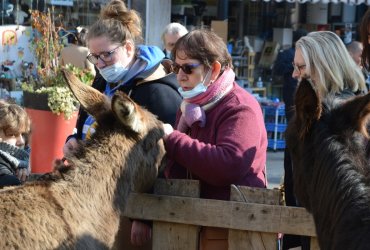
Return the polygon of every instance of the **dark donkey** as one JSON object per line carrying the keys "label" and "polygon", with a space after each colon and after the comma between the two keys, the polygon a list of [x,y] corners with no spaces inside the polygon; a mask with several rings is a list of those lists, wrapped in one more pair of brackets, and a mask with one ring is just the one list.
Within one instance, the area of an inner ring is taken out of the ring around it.
{"label": "dark donkey", "polygon": [[307,209],[313,215],[319,243],[321,249],[370,249],[370,193],[369,166],[367,147],[369,138],[366,127],[370,112],[370,94],[359,97],[349,97],[329,95],[323,101],[309,81],[303,80],[298,87],[296,95],[296,114],[288,127],[286,135],[288,148],[290,148],[293,164],[294,190],[299,203]]}
{"label": "dark donkey", "polygon": [[71,166],[69,170],[63,173],[62,178],[56,179],[52,178],[27,184],[21,187],[11,188],[0,192],[0,249],[108,249],[112,247],[119,225],[120,216],[125,208],[125,201],[130,190],[141,192],[146,191],[151,188],[155,180],[165,152],[162,139],[163,133],[162,124],[149,112],[141,108],[123,93],[116,93],[110,101],[101,93],[82,83],[70,73],[65,72],[71,88],[83,107],[95,117],[98,125],[90,140],[80,144],[78,148],[65,157]]}

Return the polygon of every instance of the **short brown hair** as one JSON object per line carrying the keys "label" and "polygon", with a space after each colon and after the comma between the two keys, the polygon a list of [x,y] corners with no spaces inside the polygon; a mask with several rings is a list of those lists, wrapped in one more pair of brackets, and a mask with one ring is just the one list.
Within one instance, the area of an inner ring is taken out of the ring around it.
{"label": "short brown hair", "polygon": [[223,40],[217,34],[210,30],[202,29],[198,29],[190,32],[181,37],[176,43],[174,49],[173,48],[172,60],[175,60],[178,51],[184,52],[188,58],[197,59],[204,65],[210,69],[212,65],[217,60],[221,65],[221,70],[224,70],[226,68],[232,68],[232,61],[231,57]]}
{"label": "short brown hair", "polygon": [[18,105],[16,104],[7,103],[6,101],[2,100],[0,100],[0,129],[4,131],[5,134],[13,133],[28,134],[30,131],[30,119],[28,115],[24,109]]}

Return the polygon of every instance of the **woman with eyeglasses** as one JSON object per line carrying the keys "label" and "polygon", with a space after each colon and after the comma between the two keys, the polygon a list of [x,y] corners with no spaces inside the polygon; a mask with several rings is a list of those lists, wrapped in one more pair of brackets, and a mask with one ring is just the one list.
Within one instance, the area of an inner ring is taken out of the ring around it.
{"label": "woman with eyeglasses", "polygon": [[344,44],[338,35],[330,31],[320,31],[316,32],[312,32],[297,41],[295,55],[293,63],[294,70],[292,76],[300,81],[303,78],[310,78],[317,87],[323,97],[330,93],[340,94],[344,92],[353,93],[353,94],[364,93],[367,91],[363,75],[360,69],[355,63],[348,52]]}
{"label": "woman with eyeglasses", "polygon": [[[136,11],[127,9],[123,1],[119,0],[113,0],[102,9],[99,20],[94,23],[90,28],[86,38],[88,47],[90,52],[87,58],[90,62],[94,64],[97,70],[97,75],[94,80],[93,86],[103,92],[108,96],[112,96],[115,91],[119,90],[129,94],[134,101],[143,106],[153,113],[157,115],[159,119],[165,122],[173,124],[175,120],[176,110],[181,102],[181,97],[177,91],[178,86],[174,74],[171,74],[169,66],[163,63],[164,55],[160,48],[154,46],[136,45],[135,43],[142,40],[141,19]],[[89,132],[92,121],[91,117],[85,120],[86,116],[79,118],[77,137],[84,139]]]}
{"label": "woman with eyeglasses", "polygon": [[[180,105],[182,99],[177,90],[178,86],[175,75],[171,72],[169,63],[168,67],[163,60],[164,55],[160,48],[153,46],[136,45],[136,42],[142,41],[141,19],[136,11],[128,9],[122,0],[112,0],[101,10],[100,17],[90,28],[86,38],[90,54],[86,57],[90,62],[94,64],[97,70],[97,74],[94,80],[93,87],[104,93],[110,97],[118,90],[125,92],[137,103],[153,113],[162,121],[166,123],[174,124],[176,116],[176,112]],[[84,111],[80,110],[79,118],[76,125],[77,133],[69,138],[64,148],[64,153],[75,148],[77,139],[84,139],[94,132],[94,119]],[[135,245],[142,245],[150,239],[150,227],[141,222],[134,220],[132,225],[131,234],[131,242]],[[126,246],[117,246],[118,249],[127,249]]]}
{"label": "woman with eyeglasses", "polygon": [[[232,68],[231,57],[223,40],[213,32],[208,30],[194,30],[183,36],[176,42],[172,55],[173,63],[172,68],[180,85],[179,91],[184,99],[178,112],[175,128],[165,123],[165,146],[170,163],[166,166],[165,176],[170,178],[187,179],[196,179],[200,181],[201,198],[229,200],[230,196],[230,184],[265,188],[267,184],[265,168],[267,143],[267,137],[261,107],[254,97],[235,83],[235,74]],[[209,249],[227,249],[228,230],[224,229],[210,228],[202,228],[200,244],[202,250]]]}
{"label": "woman with eyeglasses", "polygon": [[[304,78],[311,79],[322,97],[324,97],[331,93],[336,95],[351,96],[367,92],[363,74],[360,69],[354,62],[344,44],[338,35],[330,31],[320,31],[318,32],[312,32],[298,40],[295,45],[296,49],[293,64],[294,69],[292,76],[300,81]],[[302,250],[310,249],[310,239],[307,237],[302,237]],[[284,166],[286,173],[294,173],[290,160],[288,164],[287,161]],[[288,148],[290,156],[294,149]],[[294,179],[292,179],[290,184],[294,187]]]}

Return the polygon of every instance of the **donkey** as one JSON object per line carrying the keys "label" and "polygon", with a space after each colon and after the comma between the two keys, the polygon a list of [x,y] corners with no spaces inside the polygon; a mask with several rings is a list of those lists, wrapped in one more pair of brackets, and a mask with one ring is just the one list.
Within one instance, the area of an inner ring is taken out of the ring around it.
{"label": "donkey", "polygon": [[138,192],[148,191],[153,185],[159,170],[163,165],[165,152],[162,138],[163,134],[162,124],[154,115],[137,105],[127,96],[123,93],[119,92],[114,95],[111,101],[98,91],[82,83],[71,73],[63,71],[72,91],[83,107],[96,118],[97,124],[96,132],[85,142],[80,142],[78,147],[65,156],[70,166],[70,170],[63,172],[61,178],[48,178],[6,190],[0,192],[0,249],[108,249],[112,247],[119,225],[120,216],[123,212],[128,193],[132,190]]}
{"label": "donkey", "polygon": [[312,84],[306,80],[301,80],[296,95],[296,114],[287,128],[286,137],[288,147],[291,151],[293,166],[294,190],[299,203],[312,213],[315,224],[319,244],[321,249],[370,249],[370,186],[369,171],[370,171],[368,146],[369,138],[366,125],[370,114],[370,94],[357,97],[340,96],[330,95],[322,100]]}

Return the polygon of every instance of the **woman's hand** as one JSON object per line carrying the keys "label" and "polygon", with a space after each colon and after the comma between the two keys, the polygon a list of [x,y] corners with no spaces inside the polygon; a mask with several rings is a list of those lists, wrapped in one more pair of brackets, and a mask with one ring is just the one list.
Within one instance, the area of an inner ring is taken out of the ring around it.
{"label": "woman's hand", "polygon": [[25,182],[27,179],[29,175],[29,169],[27,168],[18,168],[16,172],[16,175],[18,179],[22,182]]}
{"label": "woman's hand", "polygon": [[77,140],[78,139],[71,137],[73,138],[71,138],[64,144],[63,149],[63,154],[66,155],[70,152],[74,150],[73,149],[77,148],[78,145]]}
{"label": "woman's hand", "polygon": [[147,241],[151,239],[151,227],[148,225],[142,222],[135,220],[132,222],[131,233],[131,243],[135,246],[140,246],[144,245]]}
{"label": "woman's hand", "polygon": [[173,127],[169,124],[163,124],[163,128],[164,132],[165,136],[164,134],[164,139],[166,139],[168,135],[169,135],[174,131]]}

